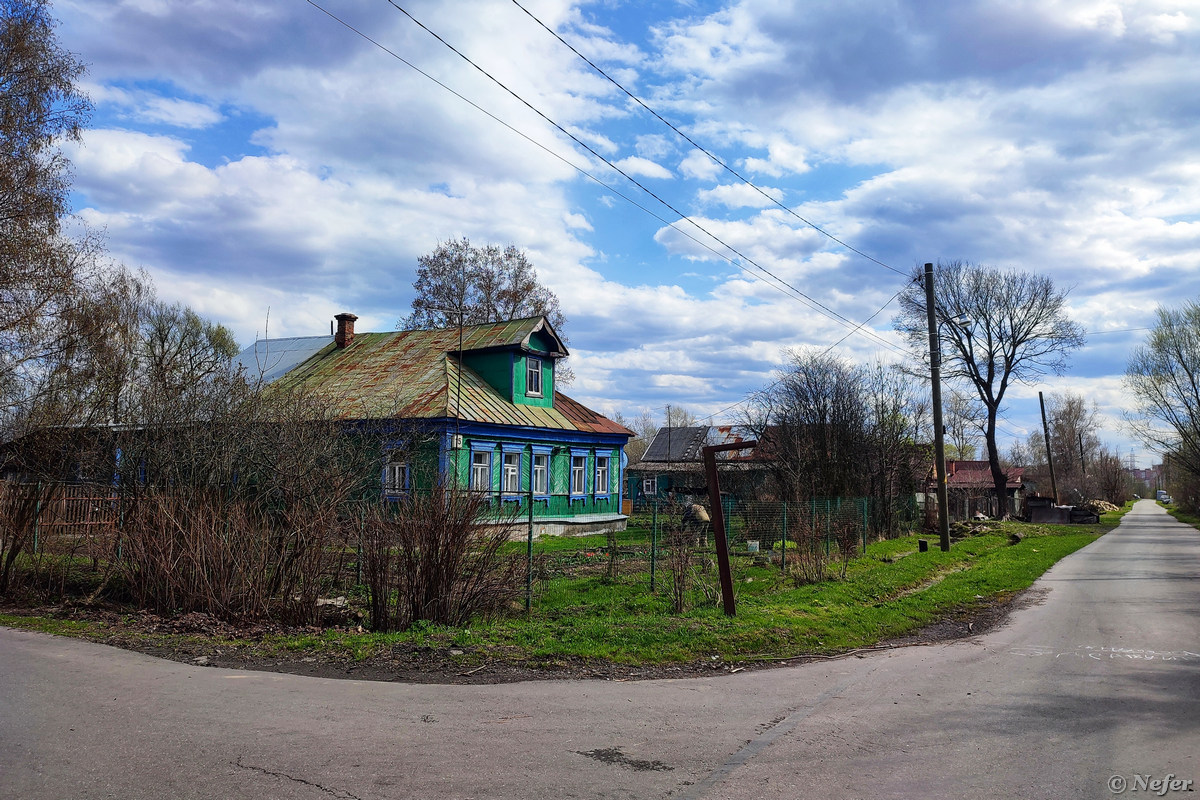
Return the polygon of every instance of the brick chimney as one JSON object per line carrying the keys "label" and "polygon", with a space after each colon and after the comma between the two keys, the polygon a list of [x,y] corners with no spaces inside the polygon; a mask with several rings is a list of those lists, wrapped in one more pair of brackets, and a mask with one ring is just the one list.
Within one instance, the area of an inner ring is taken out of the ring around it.
{"label": "brick chimney", "polygon": [[335,345],[340,349],[348,347],[352,344],[354,337],[354,324],[358,317],[351,313],[341,313],[335,316],[337,323],[337,331],[335,337]]}

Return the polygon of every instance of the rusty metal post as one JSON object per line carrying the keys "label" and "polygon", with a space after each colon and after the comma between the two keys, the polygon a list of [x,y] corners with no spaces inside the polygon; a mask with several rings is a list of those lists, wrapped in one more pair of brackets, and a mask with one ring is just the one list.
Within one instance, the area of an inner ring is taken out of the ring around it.
{"label": "rusty metal post", "polygon": [[757,445],[756,440],[703,447],[703,456],[711,509],[711,516],[717,552],[724,614],[731,617],[735,615],[735,604],[727,538],[715,456],[717,452],[751,449]]}

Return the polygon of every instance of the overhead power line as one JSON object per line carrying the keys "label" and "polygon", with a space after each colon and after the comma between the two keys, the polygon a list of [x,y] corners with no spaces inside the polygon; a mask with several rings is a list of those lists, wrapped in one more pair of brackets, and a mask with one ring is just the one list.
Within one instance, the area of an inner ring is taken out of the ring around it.
{"label": "overhead power line", "polygon": [[909,274],[901,271],[862,251],[830,233],[784,204],[735,170],[713,153],[698,143],[629,90],[547,25],[517,0],[510,1],[541,27],[637,104],[661,122],[718,166],[752,189],[771,203],[831,240],[854,253],[884,268],[909,278]]}
{"label": "overhead power line", "polygon": [[[879,309],[855,328],[821,351],[820,356],[825,356],[881,313],[899,297],[903,290],[901,290],[888,299]],[[768,383],[764,388],[745,398],[722,409],[707,417],[710,421],[714,418],[725,414],[734,409],[751,401],[755,395],[765,392],[782,382],[783,378],[776,378]]]}
{"label": "overhead power line", "polygon": [[[393,0],[386,0],[389,4],[448,49],[535,114],[596,158],[621,175],[674,214],[729,251],[742,261],[748,263],[792,292],[814,310],[842,324],[862,330],[862,326],[822,304],[723,240],[667,201],[532,104],[455,47]],[[903,355],[908,354],[872,333],[865,334],[881,346]],[[731,264],[759,279],[743,265],[727,258]],[[315,6],[313,0],[307,0]]]}
{"label": "overhead power line", "polygon": [[[722,253],[709,244],[696,238],[693,234],[680,228],[677,222],[671,221],[660,215],[596,176],[497,116],[363,32],[338,17],[312,0],[305,1],[388,55],[397,60],[499,124],[578,172],[616,196],[656,219],[732,265],[738,266],[728,254]],[[797,300],[782,287],[768,283],[773,288]],[[761,278],[747,271],[752,277]]]}
{"label": "overhead power line", "polygon": [[[312,6],[391,57],[400,62],[512,132],[578,172],[619,198],[631,204],[727,262],[787,296],[807,305],[814,310],[848,327],[855,324],[844,318],[838,319],[833,312],[825,313],[824,307],[785,282],[771,274],[782,286],[770,282],[739,264],[727,254],[723,253],[679,226],[678,222],[668,220],[548,147],[476,103],[365,33],[312,0],[305,0]],[[872,334],[871,338],[885,346],[890,345]],[[901,352],[892,346],[893,352]],[[858,329],[860,325],[853,328],[852,332]],[[719,242],[716,237],[710,237]]]}

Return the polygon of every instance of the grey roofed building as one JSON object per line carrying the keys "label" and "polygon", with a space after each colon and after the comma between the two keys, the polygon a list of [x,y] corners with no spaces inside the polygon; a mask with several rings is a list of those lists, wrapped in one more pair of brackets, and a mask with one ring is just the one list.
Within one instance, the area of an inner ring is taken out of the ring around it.
{"label": "grey roofed building", "polygon": [[[682,427],[660,428],[640,461],[628,467],[627,473],[631,479],[627,496],[636,503],[644,503],[659,498],[679,495],[703,498],[708,490],[703,463],[703,449],[706,445],[740,442],[746,439],[730,426],[692,426]],[[717,467],[720,472],[748,474],[762,468],[762,463],[750,456],[740,458],[734,453],[727,453],[718,458]]]}
{"label": "grey roofed building", "polygon": [[333,334],[326,336],[313,336],[258,340],[233,359],[234,368],[243,367],[247,380],[270,383],[286,374],[334,342]]}
{"label": "grey roofed building", "polygon": [[660,428],[641,459],[641,463],[701,462],[702,458],[702,448],[707,444],[710,428],[706,426]]}

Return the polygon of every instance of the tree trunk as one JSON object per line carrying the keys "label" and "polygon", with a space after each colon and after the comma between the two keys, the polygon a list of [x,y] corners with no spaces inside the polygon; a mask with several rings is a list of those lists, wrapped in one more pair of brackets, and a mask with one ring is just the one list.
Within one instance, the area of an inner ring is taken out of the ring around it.
{"label": "tree trunk", "polygon": [[988,459],[997,500],[997,519],[1006,520],[1010,518],[1007,491],[1007,476],[1000,464],[998,447],[996,440],[996,410],[989,409],[988,422],[986,432],[986,441],[988,452]]}

